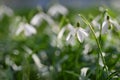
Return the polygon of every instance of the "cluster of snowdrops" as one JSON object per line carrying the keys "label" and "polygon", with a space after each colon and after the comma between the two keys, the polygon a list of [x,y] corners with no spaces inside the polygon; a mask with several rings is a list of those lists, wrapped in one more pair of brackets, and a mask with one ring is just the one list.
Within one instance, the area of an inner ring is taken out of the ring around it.
{"label": "cluster of snowdrops", "polygon": [[[33,11],[31,12],[29,17],[16,15],[13,10],[8,7],[4,6],[0,6],[0,21],[4,20],[5,16],[7,16],[9,20],[8,29],[8,33],[7,37],[11,39],[10,45],[11,52],[8,52],[4,59],[4,64],[8,67],[6,68],[2,68],[8,70],[10,66],[12,75],[11,74],[12,78],[16,78],[16,80],[19,78],[28,80],[28,79],[32,80],[32,71],[35,72],[35,76],[36,76],[41,79],[46,80],[59,80],[59,78],[63,79],[64,80],[72,79],[72,80],[76,79],[83,80],[104,80],[119,79],[119,71],[118,69],[120,65],[119,62],[120,50],[119,45],[120,31],[119,19],[118,17],[116,18],[110,15],[109,10],[100,7],[99,12],[100,13],[95,16],[93,15],[89,16],[83,15],[79,13],[80,14],[74,14],[70,15],[69,16],[70,12],[65,6],[58,4],[56,4],[52,6],[45,12],[39,7],[38,6],[37,11]],[[14,72],[17,74],[13,74],[12,72]],[[3,49],[3,53],[5,52]]]}

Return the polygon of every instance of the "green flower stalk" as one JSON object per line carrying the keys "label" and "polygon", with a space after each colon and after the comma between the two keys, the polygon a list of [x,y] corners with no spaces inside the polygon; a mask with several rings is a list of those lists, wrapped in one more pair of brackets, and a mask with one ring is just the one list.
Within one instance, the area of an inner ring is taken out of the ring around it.
{"label": "green flower stalk", "polygon": [[92,26],[86,18],[80,14],[78,15],[82,18],[83,22],[85,22],[89,27],[96,41],[97,45],[99,49],[99,53],[100,52],[98,55],[100,54],[101,58],[104,65],[104,67],[106,70],[108,76],[108,71],[106,63],[104,57],[102,53],[102,51],[99,41],[96,36],[94,30]]}

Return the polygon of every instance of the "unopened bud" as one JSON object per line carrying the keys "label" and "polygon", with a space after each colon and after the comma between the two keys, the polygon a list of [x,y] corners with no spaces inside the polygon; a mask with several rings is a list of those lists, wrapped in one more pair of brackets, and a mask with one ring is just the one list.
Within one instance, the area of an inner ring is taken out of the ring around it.
{"label": "unopened bud", "polygon": [[109,20],[109,16],[107,16],[106,19]]}
{"label": "unopened bud", "polygon": [[77,23],[77,27],[80,27],[80,23],[78,21]]}

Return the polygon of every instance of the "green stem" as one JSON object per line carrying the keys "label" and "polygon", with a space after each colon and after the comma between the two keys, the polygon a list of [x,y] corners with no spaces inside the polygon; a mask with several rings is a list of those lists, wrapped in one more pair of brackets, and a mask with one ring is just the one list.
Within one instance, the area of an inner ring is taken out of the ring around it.
{"label": "green stem", "polygon": [[62,18],[60,22],[59,26],[62,27],[65,21],[66,17],[64,16],[62,16]]}
{"label": "green stem", "polygon": [[[98,74],[99,72],[100,76],[98,75],[97,74],[96,80],[98,80],[100,77],[101,75],[100,66],[99,63],[100,58],[100,54],[98,54],[98,56],[97,63],[98,61],[97,65],[98,69],[97,67],[97,72]],[[102,25],[100,25],[100,29],[99,33],[100,31],[99,38],[99,44],[101,45],[101,38],[102,40],[101,36],[102,30]],[[100,47],[101,47],[102,46],[100,46]],[[102,50],[102,49],[101,48],[101,50]]]}
{"label": "green stem", "polygon": [[105,60],[102,54],[102,50],[99,42],[96,36],[92,26],[88,21],[86,18],[81,15],[79,15],[82,19],[89,27],[95,39],[100,52],[101,53],[99,53],[101,57],[105,68],[107,72],[107,76],[108,74],[108,70],[106,65]]}
{"label": "green stem", "polygon": [[96,80],[98,80],[101,75],[99,62],[100,56],[98,53],[98,57],[96,65],[97,65],[97,70],[96,68],[97,71],[95,72],[100,74],[98,75],[96,75]]}

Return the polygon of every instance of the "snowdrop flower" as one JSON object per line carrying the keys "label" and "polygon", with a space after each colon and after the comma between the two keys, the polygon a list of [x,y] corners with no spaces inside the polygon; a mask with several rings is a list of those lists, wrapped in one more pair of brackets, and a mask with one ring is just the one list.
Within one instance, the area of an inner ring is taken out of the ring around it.
{"label": "snowdrop flower", "polygon": [[32,58],[38,68],[39,69],[44,68],[42,67],[46,66],[41,63],[41,59],[36,55],[38,54],[33,53],[33,52],[29,47],[25,46],[23,47],[26,52],[30,55],[31,55]]}
{"label": "snowdrop flower", "polygon": [[37,26],[41,25],[42,21],[44,20],[49,24],[51,25],[54,24],[56,23],[52,20],[52,18],[46,14],[42,12],[37,14],[32,18],[30,23],[35,26]]}
{"label": "snowdrop flower", "polygon": [[67,30],[71,31],[70,32],[74,30],[74,28],[70,23],[68,24],[61,29],[58,35],[58,39],[61,39],[62,38],[65,31]]}
{"label": "snowdrop flower", "polygon": [[19,27],[16,32],[17,37],[20,33],[24,32],[25,36],[31,36],[32,34],[36,34],[37,32],[35,28],[31,25],[27,23],[22,22],[17,26]]}
{"label": "snowdrop flower", "polygon": [[[58,37],[59,44],[60,42],[61,37],[62,38],[65,31],[67,31],[71,32],[75,29],[74,28],[70,23],[68,24],[62,28],[58,34],[57,39]],[[71,45],[75,45],[75,40],[76,39],[72,38],[67,42]]]}
{"label": "snowdrop flower", "polygon": [[22,67],[21,66],[17,66],[11,58],[12,57],[8,56],[5,58],[5,63],[10,66],[16,71],[18,71],[22,70]]}
{"label": "snowdrop flower", "polygon": [[110,16],[106,16],[106,17],[102,24],[102,33],[106,33],[110,25],[111,26],[110,24],[109,17]]}
{"label": "snowdrop flower", "polygon": [[[32,55],[31,56],[36,66],[42,75],[43,76],[48,76],[49,74],[48,75],[49,71],[48,73],[48,67],[46,65],[42,64],[42,61],[36,53],[32,53],[34,52],[29,48],[30,47],[24,46],[23,47],[26,52],[27,54],[28,52],[27,56],[28,56]],[[29,54],[30,55],[28,55],[28,54]]]}
{"label": "snowdrop flower", "polygon": [[98,21],[100,20],[101,16],[99,15],[93,19],[91,23],[92,23],[93,26],[99,28],[100,30],[100,23]]}
{"label": "snowdrop flower", "polygon": [[37,55],[35,54],[33,54],[32,57],[36,65],[39,69],[43,67],[44,66],[41,62],[41,61]]}
{"label": "snowdrop flower", "polygon": [[80,80],[89,80],[86,76],[87,73],[89,69],[88,67],[84,67],[81,69],[81,73],[79,79]]}
{"label": "snowdrop flower", "polygon": [[75,27],[73,26],[70,24],[69,24],[62,28],[58,35],[58,39],[61,39],[63,35],[66,30],[69,30],[69,34],[67,36],[66,40],[69,42],[74,42],[74,38],[76,34],[78,39],[80,42],[83,42],[86,36],[87,38],[88,35],[84,29],[80,27],[78,26],[80,26],[78,22],[77,25],[78,23],[77,28],[73,28]]}
{"label": "snowdrop flower", "polygon": [[103,34],[107,32],[109,28],[113,27],[112,26],[112,25],[118,30],[120,30],[120,26],[117,21],[110,19],[110,17],[108,16],[106,16],[105,19],[102,24],[102,32]]}
{"label": "snowdrop flower", "polygon": [[84,29],[80,27],[80,25],[81,24],[77,23],[77,28],[72,28],[74,29],[70,31],[66,39],[68,41],[72,39],[74,39],[72,38],[76,36],[74,35],[77,35],[78,40],[81,42],[85,41],[84,40],[88,35]]}
{"label": "snowdrop flower", "polygon": [[4,5],[0,6],[0,19],[2,19],[4,15],[7,15],[9,17],[14,15],[12,14],[14,14],[12,9]]}
{"label": "snowdrop flower", "polygon": [[87,71],[90,69],[87,67],[85,67],[81,69],[81,76],[84,76],[85,78]]}
{"label": "snowdrop flower", "polygon": [[56,4],[51,7],[50,8],[48,11],[48,14],[52,16],[58,16],[59,14],[64,15],[66,15],[68,12],[67,8],[59,4]]}
{"label": "snowdrop flower", "polygon": [[117,30],[120,30],[120,26],[118,22],[116,20],[112,20],[110,19],[111,24],[116,27]]}

